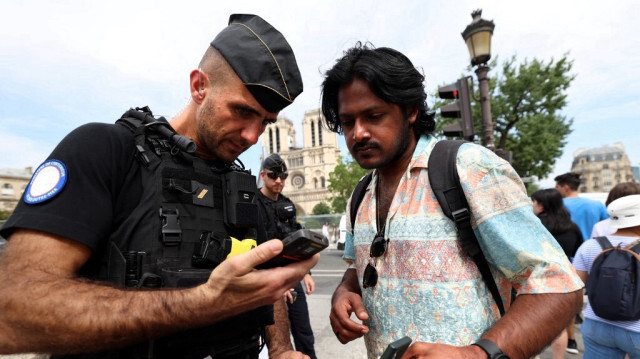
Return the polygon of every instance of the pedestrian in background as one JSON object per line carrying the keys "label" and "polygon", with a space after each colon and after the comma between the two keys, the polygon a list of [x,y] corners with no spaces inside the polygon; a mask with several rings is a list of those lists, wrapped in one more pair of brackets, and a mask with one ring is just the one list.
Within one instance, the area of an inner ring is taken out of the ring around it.
{"label": "pedestrian in background", "polygon": [[[581,326],[581,330],[585,349],[584,359],[622,359],[627,353],[630,359],[640,359],[640,320],[634,321],[615,321],[604,319],[595,314],[589,302],[587,303],[584,314],[585,318]],[[611,202],[607,208],[609,214],[611,218],[610,226],[616,229],[614,233],[606,237],[614,247],[618,245],[624,247],[640,239],[640,194],[622,197]],[[589,239],[582,244],[575,255],[574,264],[578,274],[585,284],[591,270],[594,260],[603,250],[596,239]]]}
{"label": "pedestrian in background", "polygon": [[[568,259],[573,259],[578,248],[583,241],[582,235],[580,230],[572,220],[568,211],[564,205],[562,197],[558,191],[554,188],[535,191],[532,195],[533,207],[534,214],[539,217],[542,223],[553,236],[560,245]],[[561,359],[565,357],[565,351],[568,351],[568,334],[566,329],[553,341],[551,346],[553,359]],[[574,354],[578,354],[576,345],[575,352],[573,350],[569,351]]]}
{"label": "pedestrian in background", "polygon": [[[589,239],[592,231],[595,224],[602,220],[607,219],[608,215],[604,204],[598,201],[579,196],[578,189],[580,185],[580,173],[569,172],[555,177],[556,185],[556,189],[562,195],[564,204],[569,211],[572,221],[577,224],[581,231],[583,240]],[[580,316],[578,313],[567,328],[568,336],[567,351],[573,354],[578,354],[578,347],[575,338],[575,324],[576,320],[581,320]]]}
{"label": "pedestrian in background", "polygon": [[[640,194],[640,185],[632,182],[624,182],[618,184],[611,189],[605,202],[605,205],[608,206],[612,202],[617,199],[629,195]],[[595,224],[592,231],[590,239],[601,236],[607,236],[613,233],[618,229],[611,227],[609,217]]]}

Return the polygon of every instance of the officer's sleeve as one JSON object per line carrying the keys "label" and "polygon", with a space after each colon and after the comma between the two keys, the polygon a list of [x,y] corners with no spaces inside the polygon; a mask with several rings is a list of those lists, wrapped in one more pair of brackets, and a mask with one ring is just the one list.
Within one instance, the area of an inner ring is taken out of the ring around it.
{"label": "officer's sleeve", "polygon": [[[27,203],[24,195],[12,215],[7,221],[0,234],[6,238],[16,229],[21,228],[37,230],[68,238],[84,244],[96,250],[113,230],[114,218],[123,214],[117,212],[115,202],[127,196],[121,193],[122,185],[128,177],[135,175],[132,166],[134,159],[134,149],[133,138],[130,132],[121,125],[92,123],[81,126],[70,133],[59,143],[45,162],[54,161],[65,169],[67,177],[65,184],[58,183],[59,190],[42,201],[32,200]],[[138,198],[129,198],[132,206],[137,202]],[[37,169],[30,183],[38,177]]]}

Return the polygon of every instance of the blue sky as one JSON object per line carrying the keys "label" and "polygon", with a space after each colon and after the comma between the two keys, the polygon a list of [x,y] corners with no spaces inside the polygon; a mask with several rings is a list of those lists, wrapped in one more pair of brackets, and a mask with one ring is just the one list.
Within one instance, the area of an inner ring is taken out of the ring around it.
{"label": "blue sky", "polygon": [[[514,55],[520,60],[535,58],[547,61],[567,53],[574,62],[573,71],[577,76],[568,93],[568,105],[562,113],[574,121],[573,132],[549,179],[539,182],[544,187],[553,186],[553,175],[569,171],[573,152],[580,148],[601,146],[621,141],[633,165],[640,166],[640,41],[636,35],[640,2],[630,1],[455,1],[241,1],[96,1],[88,0],[4,2],[0,15],[0,168],[20,168],[39,165],[63,137],[75,127],[88,122],[113,122],[130,107],[149,105],[155,113],[171,118],[188,103],[188,74],[197,64],[208,44],[226,24],[230,13],[258,13],[283,33],[295,51],[304,81],[305,91],[295,102],[280,113],[295,123],[299,133],[304,112],[319,107],[321,76],[346,49],[359,40],[394,48],[407,54],[425,73],[427,90],[433,94],[439,85],[455,81],[463,74],[469,61],[466,47],[459,33],[471,22],[471,10],[483,8],[483,18],[495,21],[492,52],[502,60]],[[256,145],[239,158],[256,173],[259,166],[260,147]]]}

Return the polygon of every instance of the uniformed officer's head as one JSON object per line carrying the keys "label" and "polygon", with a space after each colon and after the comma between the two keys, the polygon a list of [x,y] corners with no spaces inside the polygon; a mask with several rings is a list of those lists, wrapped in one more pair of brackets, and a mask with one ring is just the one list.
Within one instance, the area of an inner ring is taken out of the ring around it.
{"label": "uniformed officer's head", "polygon": [[303,91],[302,80],[293,51],[282,34],[259,16],[242,14],[235,14],[230,16],[229,25],[216,36],[206,51],[197,69],[192,71],[190,75],[191,101],[187,109],[172,122],[173,127],[180,133],[193,139],[197,146],[197,153],[203,158],[220,160],[228,162],[234,161],[238,156],[256,142],[267,124],[275,122],[279,111],[290,104]]}
{"label": "uniformed officer's head", "polygon": [[274,153],[269,156],[263,161],[260,176],[264,184],[264,188],[269,194],[274,195],[280,194],[284,187],[285,181],[288,176],[287,167],[285,162],[278,154]]}

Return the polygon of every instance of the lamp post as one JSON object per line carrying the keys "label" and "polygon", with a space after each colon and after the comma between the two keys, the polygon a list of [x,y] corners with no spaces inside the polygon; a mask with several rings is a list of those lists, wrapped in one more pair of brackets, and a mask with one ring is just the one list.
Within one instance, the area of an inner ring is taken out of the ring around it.
{"label": "lamp post", "polygon": [[486,65],[491,56],[491,37],[495,26],[493,21],[488,21],[481,18],[482,10],[479,9],[472,12],[472,21],[461,34],[467,45],[469,52],[472,66],[477,66],[475,72],[478,78],[479,85],[482,119],[482,144],[489,149],[494,150],[494,142],[491,109],[489,94],[489,80],[488,76],[489,66]]}

